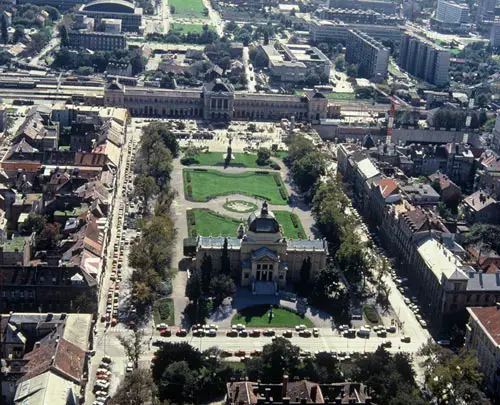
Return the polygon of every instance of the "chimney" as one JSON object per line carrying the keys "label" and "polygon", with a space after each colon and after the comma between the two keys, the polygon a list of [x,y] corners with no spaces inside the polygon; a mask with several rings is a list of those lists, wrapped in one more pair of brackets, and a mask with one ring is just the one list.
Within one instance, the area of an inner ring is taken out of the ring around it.
{"label": "chimney", "polygon": [[499,310],[500,310],[500,302],[496,302],[496,309]]}
{"label": "chimney", "polygon": [[285,397],[287,396],[287,391],[289,379],[288,375],[284,375],[283,377],[282,396]]}
{"label": "chimney", "polygon": [[318,385],[315,385],[311,387],[310,397],[311,397],[312,402],[316,402],[317,393],[318,387]]}
{"label": "chimney", "polygon": [[36,349],[40,348],[41,344],[38,340],[36,343],[35,341],[34,348],[35,349]]}

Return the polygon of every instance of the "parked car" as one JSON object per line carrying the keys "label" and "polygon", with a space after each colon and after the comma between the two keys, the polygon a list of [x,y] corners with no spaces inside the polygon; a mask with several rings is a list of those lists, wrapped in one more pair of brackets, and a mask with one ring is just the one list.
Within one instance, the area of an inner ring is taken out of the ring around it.
{"label": "parked car", "polygon": [[185,337],[187,334],[187,330],[185,329],[179,329],[178,331],[177,329],[176,336],[181,337]]}
{"label": "parked car", "polygon": [[259,330],[252,330],[251,332],[250,330],[249,336],[252,337],[260,337],[261,333],[261,331]]}
{"label": "parked car", "polygon": [[299,336],[302,337],[311,337],[312,335],[311,331],[306,329],[299,332]]}
{"label": "parked car", "polygon": [[229,330],[226,332],[226,336],[229,337],[236,337],[238,336],[238,332],[235,330]]}
{"label": "parked car", "polygon": [[409,336],[405,336],[401,337],[401,342],[408,343],[412,342],[411,341],[411,337]]}
{"label": "parked car", "polygon": [[291,330],[286,330],[282,332],[282,336],[286,338],[292,338],[293,334]]}

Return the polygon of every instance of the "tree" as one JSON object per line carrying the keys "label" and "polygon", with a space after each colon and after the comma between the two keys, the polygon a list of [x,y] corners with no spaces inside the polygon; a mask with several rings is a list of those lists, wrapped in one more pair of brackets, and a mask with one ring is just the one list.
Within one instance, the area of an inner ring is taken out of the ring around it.
{"label": "tree", "polygon": [[445,403],[456,404],[465,403],[473,405],[486,405],[491,403],[486,397],[481,388],[483,381],[483,376],[480,372],[477,357],[473,354],[463,349],[457,354],[432,342],[430,342],[419,351],[419,355],[424,356],[424,359],[421,364],[424,369],[424,374],[427,387],[436,403]]}
{"label": "tree", "polygon": [[9,39],[8,32],[8,26],[7,19],[5,15],[6,14],[2,14],[1,21],[0,20],[1,28],[1,32],[2,42],[5,44],[7,44]]}
{"label": "tree", "polygon": [[117,335],[117,339],[123,347],[126,355],[129,360],[133,363],[135,368],[138,368],[140,359],[142,355],[146,352],[146,348],[143,341],[144,335],[144,330],[135,330],[132,336]]}
{"label": "tree", "polygon": [[369,262],[363,246],[360,242],[356,234],[350,233],[345,236],[335,256],[336,259],[348,280],[353,283],[357,283],[363,279],[364,279],[369,267]]}
{"label": "tree", "polygon": [[482,243],[486,247],[490,247],[497,252],[500,251],[500,226],[487,224],[473,224],[470,229],[466,236],[465,242],[467,245],[471,244]]}
{"label": "tree", "polygon": [[306,86],[312,87],[316,85],[319,85],[321,82],[320,76],[314,72],[308,72],[305,77],[304,82]]}
{"label": "tree", "polygon": [[490,103],[491,99],[491,95],[488,93],[480,93],[476,98],[476,103],[478,107],[483,108],[487,107]]}
{"label": "tree", "polygon": [[46,224],[46,218],[38,214],[30,213],[25,221],[21,225],[20,229],[22,234],[26,236],[30,235],[34,232],[38,234],[43,230]]}
{"label": "tree", "polygon": [[300,359],[299,355],[300,351],[299,347],[295,346],[288,340],[278,336],[271,344],[264,345],[261,358],[261,367],[260,376],[263,381],[271,383],[277,383],[281,382],[285,374],[293,376],[297,374],[300,366]]}
{"label": "tree", "polygon": [[221,274],[228,275],[232,274],[231,273],[231,266],[228,249],[228,239],[224,238],[223,246],[222,250],[221,259]]}
{"label": "tree", "polygon": [[62,47],[65,47],[69,46],[69,38],[67,29],[65,25],[64,24],[60,24],[58,27],[61,44]]}
{"label": "tree", "polygon": [[342,54],[338,56],[337,57],[335,60],[335,69],[339,71],[344,71],[345,69],[345,58]]}
{"label": "tree", "polygon": [[141,405],[145,403],[156,403],[157,388],[151,375],[151,371],[147,369],[137,369],[125,376],[125,377],[118,387],[117,391],[110,400],[109,405]]}
{"label": "tree", "polygon": [[306,155],[299,159],[294,161],[291,171],[292,177],[300,192],[306,193],[315,187],[317,181],[321,176],[325,174],[325,163],[323,155],[321,152],[314,152]]}
{"label": "tree", "polygon": [[158,141],[158,139],[161,139],[165,145],[170,151],[173,157],[177,157],[179,152],[179,145],[176,137],[174,133],[167,127],[166,123],[160,122],[153,122],[143,129],[143,137],[141,138],[142,142],[147,144],[150,146]]}
{"label": "tree", "polygon": [[293,140],[289,146],[289,150],[288,157],[284,160],[286,160],[287,165],[291,166],[293,162],[315,151],[316,149],[314,145],[311,140],[300,135],[293,138]]}
{"label": "tree", "polygon": [[24,37],[24,27],[17,25],[15,28],[12,39],[14,44],[15,44],[21,41]]}
{"label": "tree", "polygon": [[213,273],[213,269],[212,260],[210,255],[205,254],[200,267],[201,271],[202,289],[205,294],[209,293],[210,282],[212,278]]}
{"label": "tree", "polygon": [[165,369],[158,384],[160,396],[161,399],[168,399],[172,403],[181,404],[186,403],[190,404],[195,402],[195,393],[197,392],[198,378],[198,373],[190,369],[188,363],[185,361],[179,361],[171,364]]}
{"label": "tree", "polygon": [[198,302],[202,295],[202,284],[201,275],[199,270],[196,269],[192,271],[191,275],[187,281],[186,286],[185,295],[192,301],[196,303]]}
{"label": "tree", "polygon": [[264,45],[268,45],[269,43],[269,34],[267,30],[265,30],[264,33]]}
{"label": "tree", "polygon": [[210,281],[209,290],[214,302],[214,307],[217,307],[221,305],[225,298],[234,296],[236,292],[236,287],[234,282],[230,276],[224,274],[220,274],[220,275],[214,278]]}
{"label": "tree", "polygon": [[139,174],[134,180],[134,190],[135,194],[141,198],[143,202],[143,210],[145,215],[148,215],[149,211],[149,203],[151,199],[159,192],[159,189],[154,178],[143,174]]}
{"label": "tree", "polygon": [[165,369],[170,365],[176,362],[185,361],[190,369],[198,369],[202,367],[202,353],[187,342],[175,343],[166,342],[155,352],[155,360],[152,369],[153,379],[158,383]]}
{"label": "tree", "polygon": [[256,161],[258,165],[262,165],[263,166],[268,164],[271,156],[271,151],[267,148],[259,148],[257,152],[257,159]]}
{"label": "tree", "polygon": [[52,249],[56,246],[58,241],[61,239],[60,230],[60,225],[57,223],[46,223],[42,231],[37,235],[36,240],[36,245],[38,250],[48,250]]}
{"label": "tree", "polygon": [[346,74],[350,77],[357,77],[358,73],[358,66],[354,64],[350,64],[347,68]]}
{"label": "tree", "polygon": [[430,185],[438,194],[441,194],[442,191],[440,182],[438,178],[437,178],[433,180]]}

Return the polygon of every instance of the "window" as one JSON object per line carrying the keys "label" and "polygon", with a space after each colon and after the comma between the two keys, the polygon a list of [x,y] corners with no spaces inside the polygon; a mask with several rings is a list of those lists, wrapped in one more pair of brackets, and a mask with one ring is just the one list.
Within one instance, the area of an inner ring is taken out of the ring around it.
{"label": "window", "polygon": [[273,266],[274,268],[273,264],[269,264],[269,269],[272,270],[273,270]]}
{"label": "window", "polygon": [[453,302],[456,303],[457,301],[458,296],[456,295],[454,295],[453,298]]}
{"label": "window", "polygon": [[489,294],[485,295],[484,300],[485,303],[488,303],[489,299],[489,295],[487,295]]}
{"label": "window", "polygon": [[249,278],[249,273],[247,272],[244,273],[244,278],[247,279]]}
{"label": "window", "polygon": [[284,276],[285,275],[281,273],[279,276],[279,279],[282,280],[283,280]]}
{"label": "window", "polygon": [[268,265],[267,264],[263,264],[262,267],[263,270],[267,270],[268,269]]}
{"label": "window", "polygon": [[467,295],[467,302],[470,302],[471,296],[472,295]]}
{"label": "window", "polygon": [[454,289],[455,291],[459,291],[460,289],[460,283],[454,283]]}
{"label": "window", "polygon": [[476,294],[476,303],[479,302],[480,298],[480,295],[478,294]]}
{"label": "window", "polygon": [[260,270],[261,268],[261,264],[257,264],[257,270]]}

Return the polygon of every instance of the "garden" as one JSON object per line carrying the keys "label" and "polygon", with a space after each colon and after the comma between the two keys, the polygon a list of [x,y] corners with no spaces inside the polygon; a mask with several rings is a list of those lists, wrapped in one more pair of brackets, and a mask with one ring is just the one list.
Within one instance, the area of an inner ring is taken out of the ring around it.
{"label": "garden", "polygon": [[201,0],[169,0],[170,8],[174,18],[207,18],[206,9]]}
{"label": "garden", "polygon": [[281,178],[279,174],[266,171],[253,171],[242,173],[224,173],[216,170],[198,169],[183,169],[184,185],[186,200],[205,202],[215,197],[234,194],[239,194],[266,200],[271,204],[280,205],[287,205],[288,201],[288,194]]}
{"label": "garden", "polygon": [[249,327],[274,327],[293,328],[297,325],[304,325],[309,328],[313,327],[312,321],[290,309],[277,307],[272,309],[273,316],[270,319],[269,314],[271,310],[270,305],[258,305],[239,310],[237,314],[232,319],[232,324],[243,324]]}
{"label": "garden", "polygon": [[[206,152],[192,155],[189,159],[181,160],[184,165],[216,166],[226,166],[225,155],[226,157],[226,152]],[[231,167],[254,168],[260,168],[267,169],[271,168],[279,170],[279,165],[271,161],[267,164],[261,165],[258,163],[257,154],[245,153],[234,153],[233,151],[232,156],[235,158],[230,160],[227,166]]]}

